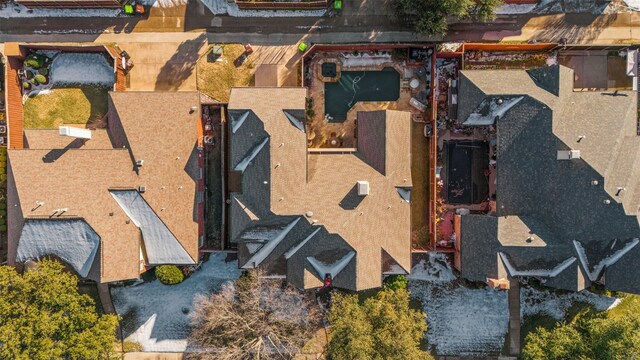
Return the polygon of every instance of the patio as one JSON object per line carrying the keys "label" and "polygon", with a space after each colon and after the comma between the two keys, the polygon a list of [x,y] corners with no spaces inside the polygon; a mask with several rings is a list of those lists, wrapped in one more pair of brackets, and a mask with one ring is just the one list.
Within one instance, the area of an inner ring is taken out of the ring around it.
{"label": "patio", "polygon": [[[357,111],[394,110],[411,111],[414,120],[423,121],[428,115],[410,105],[411,98],[423,95],[423,100],[426,107],[429,84],[423,71],[418,71],[418,66],[405,65],[405,59],[399,59],[390,51],[375,50],[366,52],[324,51],[317,52],[308,63],[305,76],[308,89],[307,119],[309,147],[316,148],[355,148],[356,121]],[[358,89],[357,84],[339,83],[343,74],[353,80],[358,78],[362,81],[363,76],[375,75],[376,79],[360,86],[370,89],[375,85],[377,90],[390,85],[391,89],[382,94],[376,92],[365,94],[353,94],[354,89]],[[338,116],[327,117],[327,112],[336,106],[327,108],[327,101],[336,102],[345,101],[350,107],[344,116],[342,110],[338,111]],[[396,100],[394,84],[388,84],[389,81],[395,81],[392,70],[397,73],[399,92]],[[323,64],[336,63],[334,75],[325,64],[325,74],[322,70]],[[337,93],[331,89],[332,86],[336,88],[341,87],[342,92]],[[343,99],[346,93],[353,95],[353,99]],[[415,78],[414,88],[410,83]],[[368,100],[370,97],[371,101],[358,101],[359,99]]]}

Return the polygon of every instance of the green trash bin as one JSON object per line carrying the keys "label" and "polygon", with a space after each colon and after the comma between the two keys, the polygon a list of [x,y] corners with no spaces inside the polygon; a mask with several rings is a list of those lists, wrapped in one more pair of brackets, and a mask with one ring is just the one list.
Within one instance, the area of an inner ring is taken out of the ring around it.
{"label": "green trash bin", "polygon": [[335,10],[341,10],[342,8],[342,0],[335,0],[333,6]]}
{"label": "green trash bin", "polygon": [[134,14],[134,8],[131,4],[127,4],[125,5],[124,6],[124,13],[130,15]]}
{"label": "green trash bin", "polygon": [[298,50],[301,52],[305,52],[307,50],[308,46],[305,42],[301,42],[298,46]]}

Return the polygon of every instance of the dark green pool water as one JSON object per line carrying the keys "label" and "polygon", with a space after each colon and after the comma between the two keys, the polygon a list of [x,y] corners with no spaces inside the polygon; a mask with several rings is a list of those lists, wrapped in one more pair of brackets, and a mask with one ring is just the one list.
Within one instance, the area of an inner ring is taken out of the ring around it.
{"label": "dark green pool water", "polygon": [[346,120],[347,112],[353,105],[359,101],[394,101],[398,100],[400,93],[400,74],[394,69],[389,67],[379,71],[342,71],[338,82],[333,83],[325,82],[325,114],[327,114],[332,118],[329,122],[341,122]]}

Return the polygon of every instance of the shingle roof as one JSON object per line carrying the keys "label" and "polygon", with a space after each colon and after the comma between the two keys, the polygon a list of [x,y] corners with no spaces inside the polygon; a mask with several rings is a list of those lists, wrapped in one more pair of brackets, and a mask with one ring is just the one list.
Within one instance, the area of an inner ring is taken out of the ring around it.
{"label": "shingle roof", "polygon": [[[299,221],[290,233],[281,241],[280,250],[273,250],[274,261],[286,262],[288,279],[298,286],[304,286],[304,270],[317,275],[317,264],[340,264],[341,270],[334,280],[334,285],[356,290],[381,286],[382,254],[383,249],[406,270],[410,269],[410,205],[397,192],[396,187],[411,188],[410,157],[410,113],[395,111],[384,111],[359,115],[358,137],[369,138],[366,154],[374,154],[367,161],[361,151],[346,153],[320,153],[307,151],[307,136],[290,116],[304,121],[304,114],[306,90],[299,88],[233,88],[229,104],[231,124],[244,118],[243,122],[231,132],[230,166],[234,168],[268,137],[268,142],[252,159],[242,174],[242,192],[233,194],[230,216],[232,242],[238,242],[243,249],[242,231],[265,227],[275,217],[312,215],[303,221]],[[357,181],[369,181],[371,194],[360,198],[355,192]],[[241,265],[248,260],[249,251],[245,248],[239,252]],[[324,228],[303,244],[299,244],[317,230],[311,222]],[[283,255],[290,249],[297,249],[288,259]],[[350,251],[355,251],[355,258],[344,258]]]}
{"label": "shingle roof", "polygon": [[[462,272],[477,280],[496,275],[497,261],[492,252],[503,251],[519,269],[552,268],[568,258],[577,256],[572,240],[583,243],[589,263],[595,263],[617,251],[611,245],[616,238],[621,243],[640,236],[638,221],[638,172],[640,168],[640,138],[636,135],[637,117],[637,93],[621,91],[615,95],[605,92],[572,92],[573,71],[560,65],[528,72],[509,70],[461,71],[461,93],[471,94],[467,99],[460,95],[460,114],[469,115],[486,97],[524,95],[524,99],[508,111],[497,123],[498,164],[497,169],[497,221],[489,225],[476,216],[463,216],[461,235]],[[589,284],[583,279],[588,269],[575,270],[572,265],[559,277],[548,283],[563,288]],[[558,150],[580,150],[580,160],[557,160]],[[489,249],[475,256],[466,256],[465,246],[468,250]],[[607,275],[607,286],[617,282]],[[634,290],[640,291],[639,281]],[[482,96],[474,96],[479,90]]]}
{"label": "shingle roof", "polygon": [[[82,218],[101,238],[99,255],[100,263],[100,282],[138,278],[141,241],[144,234],[127,215],[110,193],[111,190],[138,190],[141,185],[146,188],[141,194],[145,201],[180,243],[193,264],[198,255],[198,219],[196,198],[200,179],[198,142],[199,102],[198,93],[131,92],[127,93],[110,93],[108,130],[112,148],[103,149],[103,132],[80,148],[60,146],[66,142],[46,138],[51,134],[28,132],[27,139],[36,139],[35,143],[58,148],[9,150],[9,195],[10,243],[18,244],[23,219],[57,217]],[[145,161],[141,167],[134,165],[139,158]],[[55,213],[59,208],[67,211]],[[94,145],[102,149],[90,149]]]}
{"label": "shingle roof", "polygon": [[71,148],[94,149],[112,149],[113,147],[106,129],[102,129],[92,130],[92,138],[88,140],[79,139],[71,137],[59,136],[59,130],[55,129],[24,129],[25,148],[34,149],[58,149]]}

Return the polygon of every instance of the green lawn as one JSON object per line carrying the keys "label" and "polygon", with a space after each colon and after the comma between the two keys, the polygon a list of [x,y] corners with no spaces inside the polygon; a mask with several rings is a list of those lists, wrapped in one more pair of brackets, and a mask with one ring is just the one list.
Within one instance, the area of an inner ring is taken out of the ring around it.
{"label": "green lawn", "polygon": [[83,87],[79,88],[57,88],[53,89],[47,94],[42,94],[28,99],[24,105],[24,127],[34,129],[52,129],[64,124],[89,124],[101,122],[106,114],[107,110],[107,94],[108,90],[91,87]]}
{"label": "green lawn", "polygon": [[412,122],[412,146],[411,161],[412,181],[413,187],[411,197],[412,245],[415,248],[424,248],[429,246],[428,220],[429,216],[428,212],[429,194],[429,153],[428,140],[424,136],[424,123]]}

